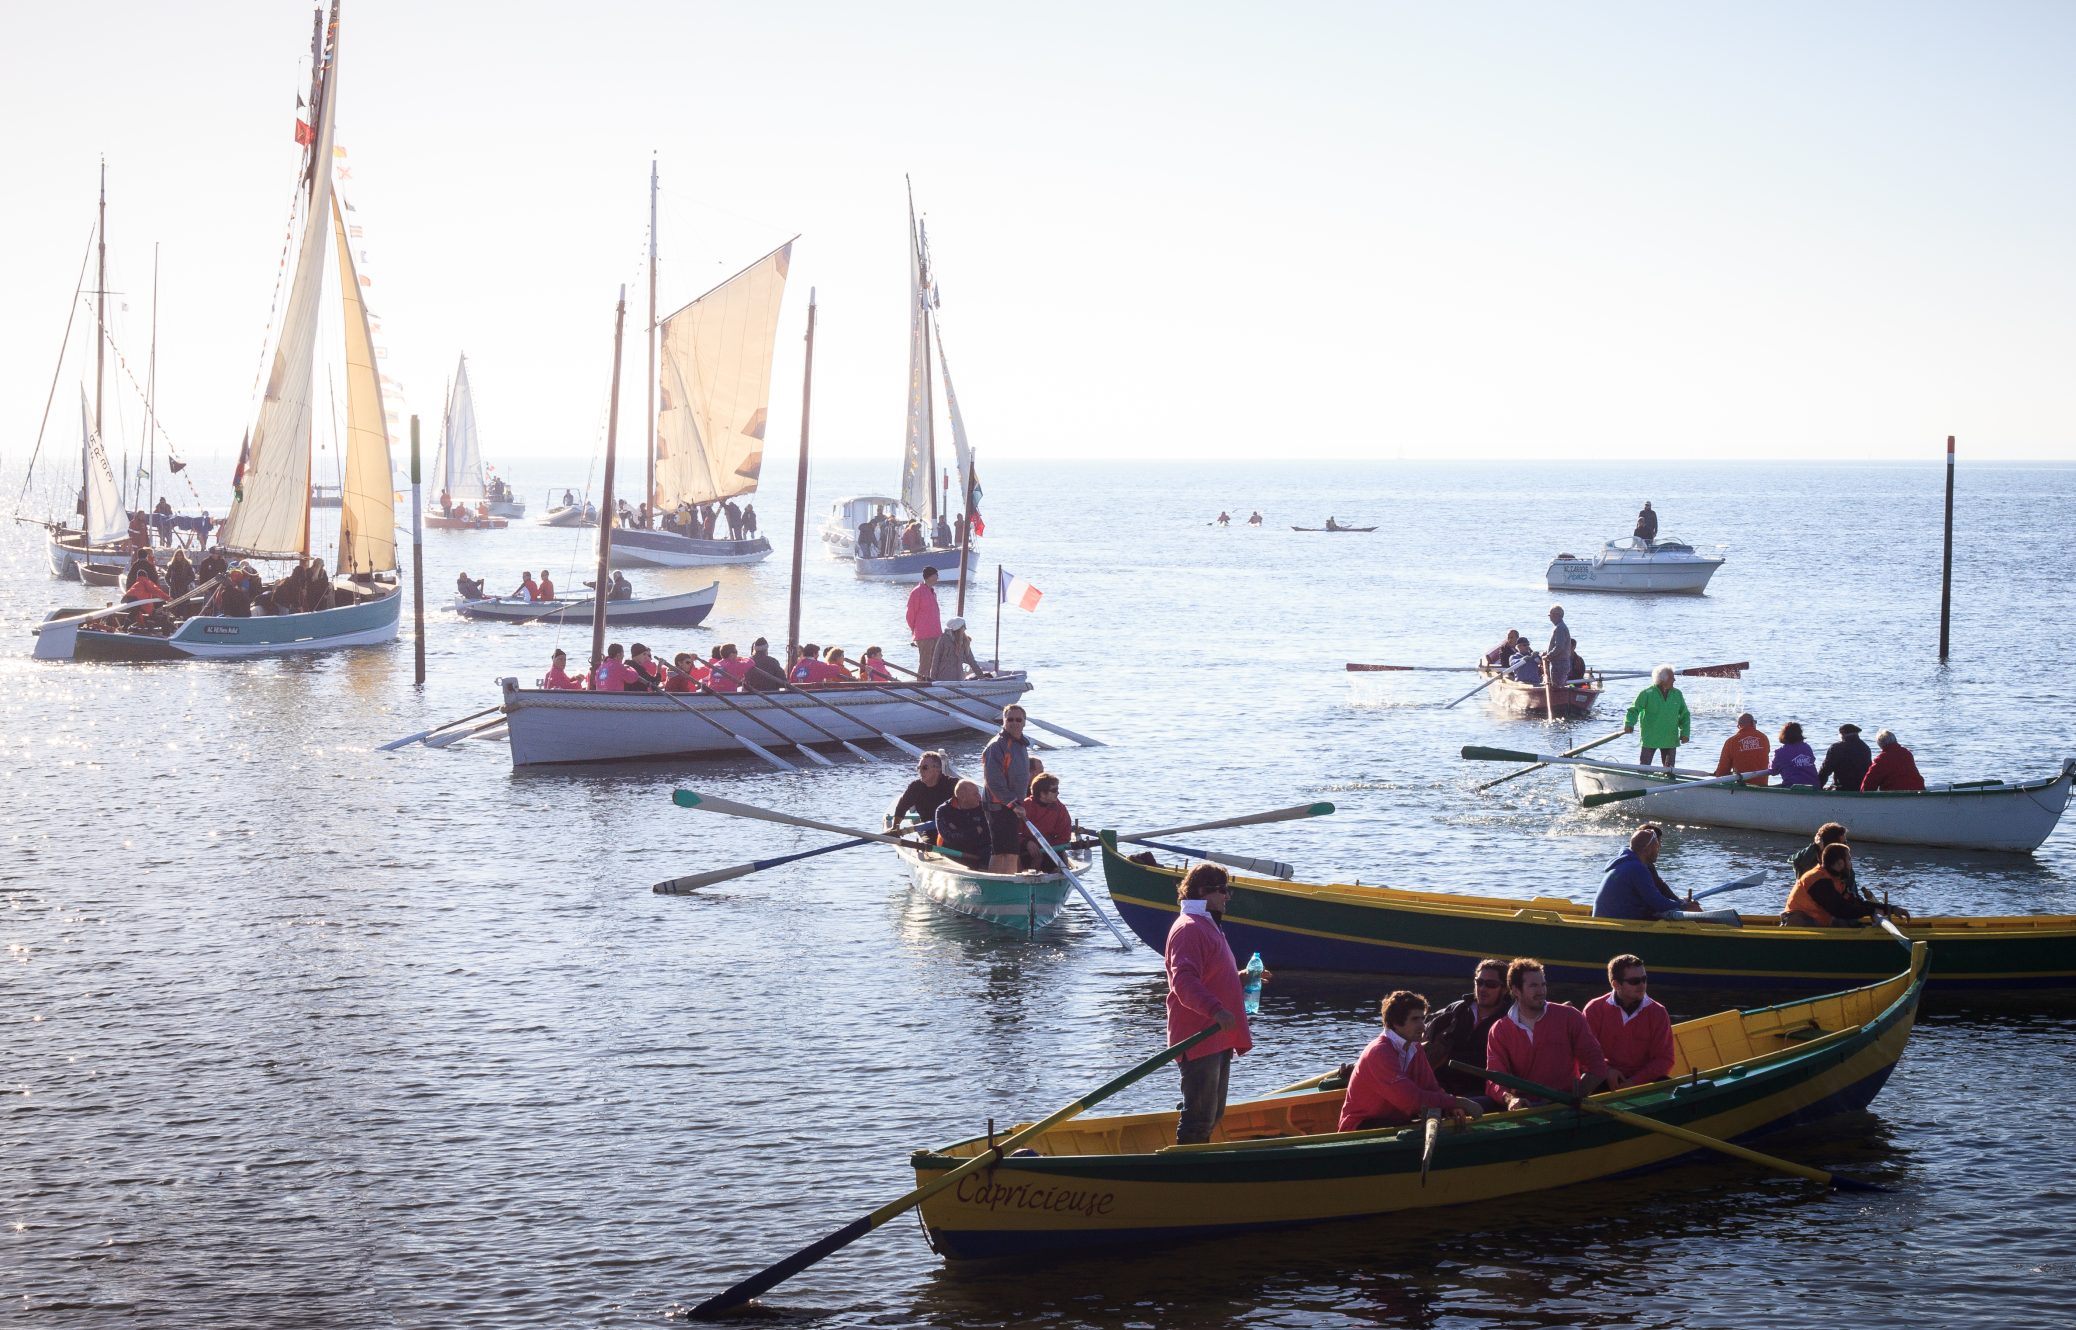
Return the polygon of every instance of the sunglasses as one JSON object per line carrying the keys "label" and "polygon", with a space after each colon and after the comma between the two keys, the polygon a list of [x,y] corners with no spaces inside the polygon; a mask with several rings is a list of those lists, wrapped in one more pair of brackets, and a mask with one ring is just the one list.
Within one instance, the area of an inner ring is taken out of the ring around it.
{"label": "sunglasses", "polygon": [[1649,980],[1647,975],[1643,974],[1625,976],[1619,982],[1625,985],[1638,984],[1647,984]]}
{"label": "sunglasses", "polygon": [[1479,979],[1475,981],[1475,987],[1482,989],[1497,989],[1503,987],[1502,981],[1493,979]]}

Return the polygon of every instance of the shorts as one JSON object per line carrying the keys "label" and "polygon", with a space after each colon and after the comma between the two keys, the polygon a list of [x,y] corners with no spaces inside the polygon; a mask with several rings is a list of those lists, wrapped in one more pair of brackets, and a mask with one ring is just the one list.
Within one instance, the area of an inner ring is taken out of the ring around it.
{"label": "shorts", "polygon": [[1025,832],[1021,814],[1015,809],[997,805],[989,805],[986,811],[990,835],[991,853],[995,855],[1014,855],[1019,853]]}

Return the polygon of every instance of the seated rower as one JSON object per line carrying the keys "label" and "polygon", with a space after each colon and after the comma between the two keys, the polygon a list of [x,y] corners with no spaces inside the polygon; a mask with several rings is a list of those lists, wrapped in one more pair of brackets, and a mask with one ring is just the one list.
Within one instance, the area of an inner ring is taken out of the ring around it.
{"label": "seated rower", "polygon": [[542,603],[553,602],[556,598],[556,590],[549,569],[543,568],[536,583],[536,594],[537,602]]}
{"label": "seated rower", "polygon": [[1381,1003],[1383,1030],[1363,1051],[1349,1075],[1337,1129],[1344,1132],[1405,1124],[1430,1112],[1447,1113],[1458,1121],[1482,1115],[1481,1106],[1469,1098],[1452,1094],[1440,1086],[1422,1048],[1428,1013],[1427,999],[1416,993],[1400,989],[1389,994]]}
{"label": "seated rower", "polygon": [[525,603],[537,603],[540,599],[537,586],[530,570],[522,571],[522,581],[509,598]]}
{"label": "seated rower", "polygon": [[[1040,771],[1032,776],[1027,797],[1020,805],[1021,816],[1035,826],[1048,844],[1057,850],[1071,842],[1073,835],[1073,821],[1071,815],[1059,798],[1059,782],[1057,776]],[[1020,842],[1020,863],[1025,870],[1051,871],[1051,859],[1025,829]]]}
{"label": "seated rower", "polygon": [[786,684],[786,676],[784,668],[775,656],[771,654],[767,639],[760,637],[753,642],[749,662],[749,667],[744,677],[744,690],[754,692],[769,692],[782,690]]}
{"label": "seated rower", "polygon": [[1608,865],[1592,910],[1593,917],[1642,920],[1662,920],[1699,907],[1690,894],[1684,900],[1673,893],[1654,867],[1662,849],[1662,830],[1654,824],[1644,823],[1633,832],[1626,849]]}
{"label": "seated rower", "polygon": [[457,594],[464,600],[479,600],[484,598],[484,581],[480,579],[471,579],[464,569],[458,575],[456,581]]}
{"label": "seated rower", "polygon": [[650,648],[639,642],[632,644],[629,655],[629,668],[634,678],[627,683],[626,692],[661,692],[665,681],[666,671],[655,659]]}
{"label": "seated rower", "polygon": [[[1509,964],[1507,982],[1513,1004],[1505,1016],[1491,1026],[1486,1047],[1486,1068],[1557,1089],[1588,1095],[1601,1086],[1608,1070],[1604,1054],[1581,1013],[1567,1005],[1548,1003],[1546,974],[1539,960],[1519,957]],[[1495,1082],[1487,1083],[1487,1094],[1511,1110],[1533,1105],[1543,1101]]]}
{"label": "seated rower", "polygon": [[706,675],[696,665],[690,652],[680,652],[674,657],[663,686],[663,691],[675,693],[696,692]]}
{"label": "seated rower", "polygon": [[975,658],[965,619],[961,617],[954,617],[944,623],[944,629],[932,656],[929,673],[932,680],[954,682],[968,678],[979,677],[983,674]]}
{"label": "seated rower", "polygon": [[917,778],[909,783],[896,803],[890,819],[897,827],[904,817],[913,816],[916,821],[932,821],[941,807],[953,797],[955,782],[946,753],[941,750],[924,751],[917,760]]}
{"label": "seated rower", "polygon": [[706,684],[709,691],[720,693],[733,693],[741,691],[749,670],[748,661],[740,656],[738,648],[732,643],[724,643],[717,647],[709,663],[710,674]]}
{"label": "seated rower", "polygon": [[1540,657],[1533,651],[1528,639],[1522,638],[1519,645],[1522,649],[1518,651],[1509,670],[1509,678],[1532,685],[1540,685],[1543,681],[1543,669]]}
{"label": "seated rower", "polygon": [[962,779],[956,782],[952,799],[938,808],[934,818],[936,845],[940,854],[970,867],[985,869],[991,853],[991,836],[986,812],[981,805],[979,788],[973,781]]}
{"label": "seated rower", "polygon": [[[1827,822],[1818,828],[1811,842],[1800,850],[1791,861],[1796,878],[1821,864],[1823,850],[1831,844],[1847,842],[1849,835],[1848,827],[1836,822]],[[1849,869],[1848,874],[1842,885],[1852,894],[1858,896],[1856,877]]]}
{"label": "seated rower", "polygon": [[633,588],[620,570],[613,570],[610,577],[607,601],[625,601],[633,598]]}
{"label": "seated rower", "polygon": [[1804,739],[1802,728],[1798,722],[1791,721],[1783,724],[1768,769],[1769,774],[1779,776],[1783,786],[1804,786],[1815,788],[1818,784],[1818,767],[1811,747]]}
{"label": "seated rower", "polygon": [[1781,918],[1782,925],[1812,927],[1854,926],[1885,913],[1885,909],[1844,885],[1852,878],[1852,855],[1849,847],[1841,841],[1826,846],[1821,853],[1819,864],[1801,875],[1792,889]]}
{"label": "seated rower", "polygon": [[542,687],[549,690],[563,690],[568,691],[581,690],[583,685],[581,680],[566,673],[567,655],[565,650],[558,648],[552,654],[550,667],[542,681]]}
{"label": "seated rower", "polygon": [[1439,1085],[1448,1091],[1474,1099],[1486,1108],[1497,1105],[1483,1098],[1484,1080],[1471,1073],[1462,1072],[1449,1065],[1454,1061],[1481,1066],[1491,1026],[1504,1016],[1509,1006],[1505,984],[1507,961],[1486,957],[1474,967],[1474,991],[1444,1007],[1428,1021],[1422,1043]]}
{"label": "seated rower", "polygon": [[833,670],[830,681],[849,681],[853,676],[844,651],[841,647],[832,646],[825,649],[823,656],[825,664]]}
{"label": "seated rower", "polygon": [[592,691],[603,693],[619,693],[629,691],[629,685],[634,676],[624,660],[624,648],[618,642],[608,645],[605,657],[593,673]]}
{"label": "seated rower", "polygon": [[1569,674],[1570,680],[1574,682],[1583,680],[1588,672],[1588,668],[1577,648],[1577,641],[1574,637]]}
{"label": "seated rower", "polygon": [[1891,791],[1924,791],[1925,783],[1914,760],[1913,752],[1901,745],[1891,730],[1883,729],[1876,734],[1877,751],[1859,787],[1864,792]]}
{"label": "seated rower", "polygon": [[1611,990],[1587,1003],[1583,1010],[1587,1026],[1600,1046],[1609,1066],[1608,1086],[1614,1089],[1665,1079],[1676,1058],[1670,1013],[1647,994],[1648,975],[1644,962],[1633,954],[1623,954],[1612,959],[1607,967]]}
{"label": "seated rower", "polygon": [[1735,731],[1724,742],[1719,755],[1719,761],[1713,775],[1719,777],[1735,774],[1748,777],[1742,783],[1761,787],[1768,783],[1764,774],[1768,768],[1771,743],[1758,727],[1751,712],[1743,712],[1738,717]]}
{"label": "seated rower", "polygon": [[1485,654],[1484,661],[1489,665],[1503,668],[1508,666],[1516,653],[1516,648],[1521,639],[1521,635],[1518,629],[1509,629],[1503,642]]}
{"label": "seated rower", "polygon": [[883,649],[879,645],[868,646],[858,666],[858,677],[863,680],[892,682],[893,676],[884,661]]}

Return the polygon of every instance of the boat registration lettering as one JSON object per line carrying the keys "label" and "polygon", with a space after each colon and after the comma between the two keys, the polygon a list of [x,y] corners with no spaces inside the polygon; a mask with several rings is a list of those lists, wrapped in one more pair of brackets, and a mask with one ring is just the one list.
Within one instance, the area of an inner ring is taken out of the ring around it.
{"label": "boat registration lettering", "polygon": [[1116,1195],[1109,1191],[1079,1190],[1067,1187],[1036,1184],[1001,1184],[975,1175],[960,1179],[955,1194],[960,1203],[983,1205],[991,1211],[1020,1210],[1079,1214],[1088,1219],[1109,1215],[1115,1207]]}
{"label": "boat registration lettering", "polygon": [[234,636],[241,635],[241,631],[237,626],[209,624],[204,626],[204,632],[211,635]]}

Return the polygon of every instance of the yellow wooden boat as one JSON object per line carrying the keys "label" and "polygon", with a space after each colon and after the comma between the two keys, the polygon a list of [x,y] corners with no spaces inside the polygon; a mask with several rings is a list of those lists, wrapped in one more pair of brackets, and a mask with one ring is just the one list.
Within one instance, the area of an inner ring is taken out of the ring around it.
{"label": "yellow wooden boat", "polygon": [[[1175,1111],[1093,1118],[1065,1122],[923,1202],[920,1213],[933,1247],[951,1259],[1009,1256],[1176,1240],[1483,1201],[1564,1186],[1658,1165],[1690,1152],[1688,1144],[1636,1125],[1559,1105],[1501,1113],[1441,1133],[1423,1179],[1423,1132],[1415,1127],[1336,1132],[1343,1093],[1317,1077],[1261,1099],[1232,1104],[1212,1143],[1174,1146]],[[1668,1080],[1594,1096],[1594,1102],[1714,1137],[1739,1140],[1869,1105],[1901,1057],[1915,1019],[1929,948],[1916,943],[1906,972],[1873,985],[1787,1004],[1718,1014],[1674,1026],[1678,1058]],[[919,1185],[992,1148],[989,1137],[977,1137],[912,1156]]]}

